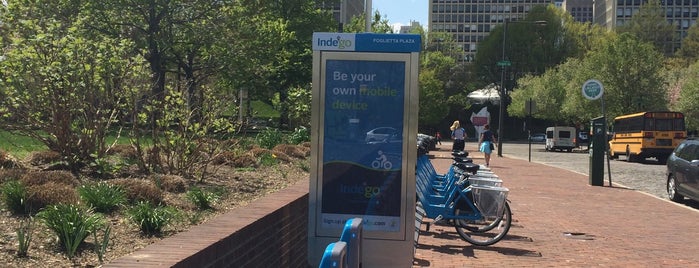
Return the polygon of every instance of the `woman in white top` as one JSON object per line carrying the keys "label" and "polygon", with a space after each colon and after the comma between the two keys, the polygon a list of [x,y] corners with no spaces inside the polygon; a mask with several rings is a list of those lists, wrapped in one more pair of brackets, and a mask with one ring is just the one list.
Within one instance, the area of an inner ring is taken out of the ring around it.
{"label": "woman in white top", "polygon": [[460,124],[458,120],[453,122],[452,126],[450,127],[451,133],[451,137],[453,140],[453,146],[452,151],[463,151],[465,147],[465,139],[467,136],[465,132],[465,129],[460,127]]}

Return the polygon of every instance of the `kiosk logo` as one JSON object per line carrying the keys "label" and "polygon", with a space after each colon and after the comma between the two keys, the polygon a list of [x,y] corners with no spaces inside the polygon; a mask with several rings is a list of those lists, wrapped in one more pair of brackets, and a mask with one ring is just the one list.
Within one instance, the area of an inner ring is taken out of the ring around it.
{"label": "kiosk logo", "polygon": [[374,197],[380,193],[381,191],[379,187],[366,186],[354,185],[340,185],[340,193],[344,194],[363,195],[365,199],[366,198],[369,199]]}
{"label": "kiosk logo", "polygon": [[340,34],[337,33],[333,34],[314,34],[315,41],[313,44],[313,49],[334,50],[346,50],[350,51],[354,50],[354,34]]}

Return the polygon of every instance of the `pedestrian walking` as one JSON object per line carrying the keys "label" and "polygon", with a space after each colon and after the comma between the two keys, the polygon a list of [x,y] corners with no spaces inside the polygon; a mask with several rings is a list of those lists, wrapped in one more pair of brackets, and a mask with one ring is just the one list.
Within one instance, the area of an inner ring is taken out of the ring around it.
{"label": "pedestrian walking", "polygon": [[451,137],[453,141],[452,151],[463,151],[465,147],[465,140],[467,136],[464,128],[460,127],[460,123],[457,119],[456,122],[455,120],[450,128],[451,132]]}
{"label": "pedestrian walking", "polygon": [[488,124],[484,125],[484,130],[481,134],[479,140],[479,151],[484,153],[484,157],[486,164],[487,167],[489,167],[489,163],[491,158],[491,154],[492,152],[495,148],[494,142],[496,142],[496,140],[492,132],[491,132]]}

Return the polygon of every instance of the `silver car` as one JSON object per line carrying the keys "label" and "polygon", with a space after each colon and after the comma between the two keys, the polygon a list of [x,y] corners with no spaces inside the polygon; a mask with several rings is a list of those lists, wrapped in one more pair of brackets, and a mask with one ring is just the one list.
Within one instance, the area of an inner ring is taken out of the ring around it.
{"label": "silver car", "polygon": [[402,141],[402,133],[399,132],[398,129],[391,127],[378,127],[367,132],[365,139],[366,143],[376,143],[391,142]]}

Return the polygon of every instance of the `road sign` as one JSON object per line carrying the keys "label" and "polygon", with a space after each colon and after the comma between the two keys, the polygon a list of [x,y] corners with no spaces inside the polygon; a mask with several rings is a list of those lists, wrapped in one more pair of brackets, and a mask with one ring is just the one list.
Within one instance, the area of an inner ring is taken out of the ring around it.
{"label": "road sign", "polygon": [[502,60],[504,61],[499,61],[497,62],[497,66],[511,66],[511,62],[506,60]]}
{"label": "road sign", "polygon": [[598,99],[603,95],[604,91],[602,83],[599,81],[594,79],[590,79],[585,82],[582,87],[582,93],[584,97],[590,100],[594,100]]}

